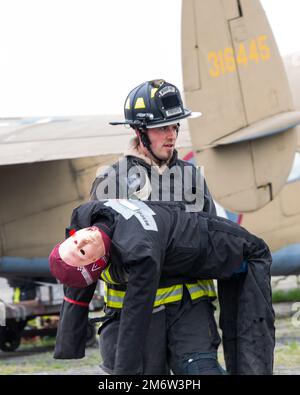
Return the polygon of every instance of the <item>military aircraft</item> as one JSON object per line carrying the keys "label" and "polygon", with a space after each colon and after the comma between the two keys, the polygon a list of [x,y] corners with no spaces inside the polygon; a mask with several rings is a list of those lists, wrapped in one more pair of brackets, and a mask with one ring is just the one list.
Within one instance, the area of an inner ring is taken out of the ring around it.
{"label": "military aircraft", "polygon": [[[259,0],[212,0],[208,1],[182,0],[182,61],[184,93],[187,106],[203,113],[201,118],[182,123],[178,144],[179,152],[182,158],[193,149],[197,164],[203,166],[210,189],[217,202],[227,209],[238,214],[239,221],[248,229],[261,236],[269,243],[273,251],[283,257],[278,262],[279,271],[273,274],[286,274],[286,264],[291,262],[291,252],[298,248],[300,222],[298,205],[299,179],[288,179],[300,143],[297,125],[300,124],[300,90],[291,97],[290,86],[297,88],[295,64],[287,58],[286,65],[292,80],[290,85],[270,27]],[[91,184],[100,168],[118,160],[133,133],[121,126],[109,127],[108,122],[123,117],[114,115],[94,117],[52,117],[0,119],[0,174],[1,184],[0,207],[0,275],[10,279],[29,279],[38,283],[54,281],[49,272],[47,257],[53,246],[64,237],[64,230],[73,208],[89,198]],[[12,306],[5,311],[6,319],[19,319],[25,307],[25,318],[40,313],[25,306],[19,311]],[[297,272],[300,266],[296,260]],[[10,341],[8,348],[14,344]]]}

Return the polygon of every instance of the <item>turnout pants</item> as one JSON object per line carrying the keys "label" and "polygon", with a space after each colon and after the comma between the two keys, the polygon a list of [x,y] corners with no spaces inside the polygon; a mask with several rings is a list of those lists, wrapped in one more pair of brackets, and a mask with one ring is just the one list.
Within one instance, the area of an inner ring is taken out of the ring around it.
{"label": "turnout pants", "polygon": [[[220,374],[224,373],[217,360],[217,352],[220,340],[214,316],[215,308],[209,299],[191,300],[189,293],[185,287],[181,302],[172,303],[161,306],[153,311],[151,323],[145,344],[142,374],[149,375],[164,375],[169,374],[170,370],[176,375],[205,374]],[[120,319],[120,314],[113,310],[107,310],[106,319],[100,329],[100,352],[102,359],[101,368],[107,373],[112,374],[113,372]]]}

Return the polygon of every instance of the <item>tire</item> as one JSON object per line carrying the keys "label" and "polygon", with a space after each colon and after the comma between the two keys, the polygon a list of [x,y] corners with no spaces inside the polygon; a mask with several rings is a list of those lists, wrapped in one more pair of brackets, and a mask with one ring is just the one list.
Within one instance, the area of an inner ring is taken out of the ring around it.
{"label": "tire", "polygon": [[0,349],[5,352],[10,352],[14,351],[19,347],[21,340],[21,336],[20,334],[9,327],[5,326],[7,327],[1,327],[0,334]]}

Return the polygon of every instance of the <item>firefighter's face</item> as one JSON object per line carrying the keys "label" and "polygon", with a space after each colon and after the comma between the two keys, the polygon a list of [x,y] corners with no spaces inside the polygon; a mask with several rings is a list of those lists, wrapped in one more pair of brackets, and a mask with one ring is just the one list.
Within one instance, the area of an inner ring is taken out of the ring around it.
{"label": "firefighter's face", "polygon": [[161,127],[148,129],[147,133],[151,143],[151,148],[155,155],[162,160],[167,161],[172,157],[175,147],[177,136],[177,131],[178,127],[176,123],[172,125],[164,126]]}
{"label": "firefighter's face", "polygon": [[97,227],[88,227],[80,230],[76,232],[62,243],[59,248],[59,253],[62,259],[69,265],[78,267],[87,265],[94,262],[100,258],[105,254],[105,248],[103,240],[100,232]]}

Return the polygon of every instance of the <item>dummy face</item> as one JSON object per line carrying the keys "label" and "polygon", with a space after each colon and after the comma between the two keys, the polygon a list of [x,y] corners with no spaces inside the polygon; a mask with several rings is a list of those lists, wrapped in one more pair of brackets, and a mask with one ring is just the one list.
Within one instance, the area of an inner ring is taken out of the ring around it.
{"label": "dummy face", "polygon": [[72,266],[85,266],[96,261],[101,257],[105,255],[105,248],[103,240],[100,232],[97,227],[88,227],[80,230],[76,232],[62,243],[59,247],[59,253],[62,259],[68,264]]}
{"label": "dummy face", "polygon": [[[147,133],[151,143],[151,148],[156,156],[162,160],[167,161],[172,157],[175,147],[177,136],[177,123],[172,125],[164,126],[156,128],[152,128],[148,129]],[[148,151],[144,148],[145,149],[144,154],[149,155]]]}

